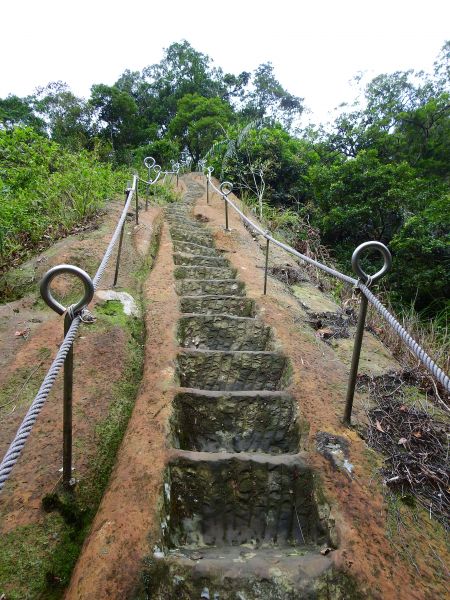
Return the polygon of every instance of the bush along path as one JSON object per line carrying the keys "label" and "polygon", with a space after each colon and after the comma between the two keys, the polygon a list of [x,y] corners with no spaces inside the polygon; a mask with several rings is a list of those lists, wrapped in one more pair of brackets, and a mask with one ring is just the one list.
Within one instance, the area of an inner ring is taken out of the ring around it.
{"label": "bush along path", "polygon": [[175,395],[170,423],[170,441],[174,449],[165,472],[161,516],[161,542],[147,566],[144,578],[148,597],[156,599],[244,599],[347,598],[353,584],[342,575],[335,572],[328,554],[336,542],[327,521],[327,513],[317,500],[313,471],[304,452],[300,453],[296,403],[286,390],[290,376],[289,360],[278,349],[271,329],[256,317],[253,302],[246,297],[243,283],[236,278],[236,271],[214,246],[213,237],[206,226],[191,216],[191,205],[203,192],[203,187],[191,180],[182,205],[174,205],[165,209],[173,242],[176,286],[182,313],[177,329],[177,338],[180,348],[176,359],[179,387]]}

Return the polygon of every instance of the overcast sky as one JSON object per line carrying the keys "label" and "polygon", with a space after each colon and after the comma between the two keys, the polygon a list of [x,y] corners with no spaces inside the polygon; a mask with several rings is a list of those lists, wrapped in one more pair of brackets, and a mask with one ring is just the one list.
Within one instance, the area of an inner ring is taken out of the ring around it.
{"label": "overcast sky", "polygon": [[161,60],[163,47],[186,38],[196,49],[207,54],[227,72],[251,71],[263,62],[272,61],[277,78],[288,91],[303,98],[317,120],[326,120],[328,111],[354,96],[348,81],[359,71],[366,71],[371,75],[410,68],[429,70],[445,40],[450,38],[450,2],[446,0],[313,0],[226,0],[220,3],[215,0],[145,0],[72,0],[3,0],[1,8],[0,58],[1,62],[0,98],[12,93],[23,96],[51,81],[64,80],[77,95],[88,96],[92,83],[113,84],[125,69],[137,70]]}

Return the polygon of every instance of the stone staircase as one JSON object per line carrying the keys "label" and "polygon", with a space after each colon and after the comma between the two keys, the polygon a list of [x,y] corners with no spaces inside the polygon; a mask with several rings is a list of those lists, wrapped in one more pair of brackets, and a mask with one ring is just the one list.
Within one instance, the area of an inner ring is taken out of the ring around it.
{"label": "stone staircase", "polygon": [[289,383],[289,361],[278,348],[272,332],[257,316],[254,302],[245,296],[244,286],[236,277],[236,271],[215,247],[212,232],[193,215],[192,203],[205,192],[203,187],[190,181],[183,203],[170,206],[166,211],[173,243],[176,284],[182,315],[178,323],[177,375],[179,386],[173,401],[170,442],[174,450],[166,471],[161,513],[161,543],[145,574],[148,597],[156,599],[267,600],[291,600],[299,598],[346,598],[330,592],[331,559],[320,552],[320,548],[330,544],[326,509],[318,502],[314,476],[304,453],[299,453],[300,440],[295,401],[286,390]]}

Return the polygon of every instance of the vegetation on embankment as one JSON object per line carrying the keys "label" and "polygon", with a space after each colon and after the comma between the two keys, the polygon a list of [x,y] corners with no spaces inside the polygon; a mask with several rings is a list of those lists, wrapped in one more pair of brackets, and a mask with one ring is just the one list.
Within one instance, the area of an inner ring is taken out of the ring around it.
{"label": "vegetation on embankment", "polygon": [[20,262],[30,254],[44,248],[73,230],[82,228],[103,209],[106,200],[125,188],[127,173],[124,169],[113,170],[110,164],[98,161],[96,153],[87,151],[71,152],[55,142],[37,133],[31,128],[18,127],[7,130],[0,130],[0,273]]}
{"label": "vegetation on embankment", "polygon": [[[85,379],[79,376],[77,386],[94,407],[98,404],[105,407],[105,412],[94,408],[84,428],[74,436],[77,485],[71,493],[64,492],[58,485],[41,500],[44,511],[25,525],[11,526],[11,518],[7,531],[2,533],[2,543],[0,547],[0,597],[4,593],[8,600],[36,599],[40,598],[55,599],[62,596],[109,479],[123,435],[133,408],[142,376],[145,337],[144,320],[139,317],[125,315],[121,301],[111,300],[96,305],[94,313],[97,320],[94,324],[86,325],[82,335],[89,350],[104,345],[104,338],[115,340],[116,350],[125,358],[112,368],[109,363],[111,352],[104,353],[103,369],[109,371],[107,383],[98,384],[99,373],[95,370]],[[152,225],[152,236],[148,252],[141,258],[137,252],[130,253],[128,284],[126,288],[138,302],[141,312],[143,308],[141,290],[144,278],[152,267],[158,249],[161,229],[161,219]],[[83,369],[80,357],[75,360],[75,372]],[[93,358],[86,355],[90,365]],[[83,412],[79,405],[74,410],[79,411]]]}

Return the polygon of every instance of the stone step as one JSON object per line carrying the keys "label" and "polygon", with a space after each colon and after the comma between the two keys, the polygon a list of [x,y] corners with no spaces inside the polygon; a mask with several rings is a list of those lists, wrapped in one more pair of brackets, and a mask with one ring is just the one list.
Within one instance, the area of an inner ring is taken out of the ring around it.
{"label": "stone step", "polygon": [[206,295],[204,296],[185,296],[180,299],[181,311],[183,313],[223,314],[226,314],[239,316],[254,317],[256,311],[254,300],[244,297],[220,295]]}
{"label": "stone step", "polygon": [[166,216],[168,222],[170,227],[179,228],[192,229],[204,232],[207,231],[204,226],[204,225],[196,221],[191,219],[187,216],[183,217],[179,216]]}
{"label": "stone step", "polygon": [[147,598],[154,600],[329,600],[348,600],[354,596],[348,594],[349,584],[344,574],[336,572],[333,566],[331,555],[322,556],[316,546],[304,546],[293,548],[289,546],[282,547],[253,549],[240,546],[213,548],[169,550],[162,556],[162,552],[157,552],[155,557],[147,561],[143,576]]}
{"label": "stone step", "polygon": [[207,256],[222,256],[221,252],[215,248],[210,246],[204,246],[200,244],[191,243],[186,241],[178,240],[173,240],[173,244],[174,252],[179,253],[198,255]]}
{"label": "stone step", "polygon": [[201,265],[197,266],[189,265],[180,265],[175,267],[174,272],[174,277],[177,279],[199,279],[214,280],[233,279],[237,273],[237,269],[230,267],[214,267]]}
{"label": "stone step", "polygon": [[197,296],[214,295],[237,296],[241,296],[245,295],[244,282],[234,279],[217,280],[193,279],[183,279],[175,282],[176,290],[177,294],[181,296]]}
{"label": "stone step", "polygon": [[288,361],[284,355],[276,352],[256,351],[239,351],[235,352],[214,350],[182,350],[177,356],[177,371],[181,387],[193,387],[208,390],[224,390],[228,391],[249,390],[278,390],[284,387],[288,378]]}
{"label": "stone step", "polygon": [[180,253],[177,252],[173,254],[174,265],[181,265],[204,266],[213,266],[217,267],[224,266],[229,266],[229,261],[222,256],[207,256],[190,254]]}
{"label": "stone step", "polygon": [[253,318],[222,315],[189,314],[181,317],[178,322],[177,338],[181,346],[185,348],[197,348],[219,350],[272,350],[272,340],[271,329],[260,321]]}
{"label": "stone step", "polygon": [[174,229],[170,231],[172,240],[185,241],[197,244],[204,246],[213,247],[214,244],[212,236],[210,235],[201,234],[191,230],[178,229]]}
{"label": "stone step", "polygon": [[166,470],[164,503],[163,538],[165,546],[170,548],[241,545],[257,548],[261,546],[319,544],[328,541],[326,523],[320,521],[314,494],[314,481],[312,471],[302,454],[273,455],[252,453],[221,453],[194,452],[178,450],[174,452]]}
{"label": "stone step", "polygon": [[173,403],[173,413],[171,419],[171,426],[173,446],[187,450],[213,452],[225,451],[233,452],[298,453],[300,439],[297,418],[296,402],[288,393],[281,391],[243,391],[233,392],[209,391],[182,388],[175,396]]}

